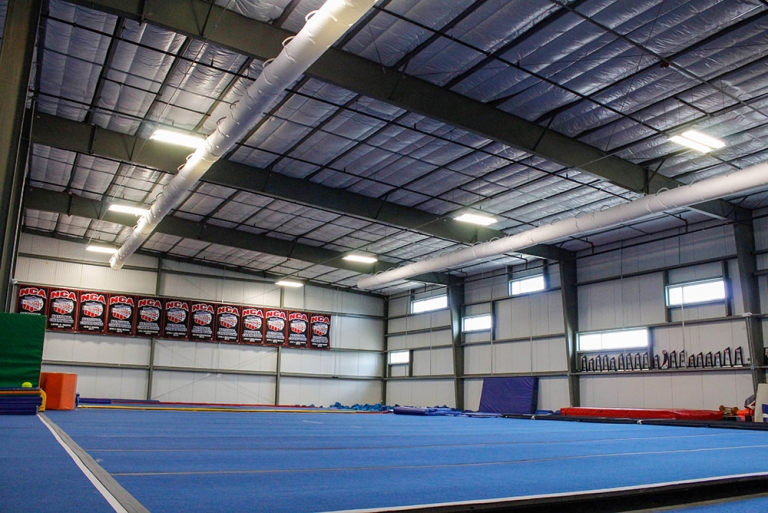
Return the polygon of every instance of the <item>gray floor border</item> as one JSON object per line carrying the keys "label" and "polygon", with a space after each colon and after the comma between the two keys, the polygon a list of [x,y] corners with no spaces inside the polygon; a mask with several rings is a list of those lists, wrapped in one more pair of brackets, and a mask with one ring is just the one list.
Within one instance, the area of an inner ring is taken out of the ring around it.
{"label": "gray floor border", "polygon": [[120,504],[128,513],[150,513],[150,511],[146,508],[124,488],[104,469],[61,428],[47,416],[43,413],[37,414],[43,418],[46,422],[75,454],[80,459],[83,464]]}

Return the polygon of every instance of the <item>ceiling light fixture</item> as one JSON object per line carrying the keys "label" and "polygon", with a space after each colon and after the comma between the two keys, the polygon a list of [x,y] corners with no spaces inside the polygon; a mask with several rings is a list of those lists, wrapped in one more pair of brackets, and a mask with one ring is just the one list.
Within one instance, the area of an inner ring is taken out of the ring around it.
{"label": "ceiling light fixture", "polygon": [[145,215],[148,211],[148,209],[126,205],[116,204],[111,204],[108,208],[108,210],[115,212],[131,214],[138,216]]}
{"label": "ceiling light fixture", "polygon": [[351,254],[343,257],[343,260],[368,264],[373,264],[379,260],[375,257],[357,254]]}
{"label": "ceiling light fixture", "polygon": [[163,129],[157,129],[150,137],[150,139],[196,149],[206,141],[203,137],[186,134]]}
{"label": "ceiling light fixture", "polygon": [[474,214],[464,214],[454,219],[457,221],[486,226],[497,222],[497,219],[492,217]]}
{"label": "ceiling light fixture", "polygon": [[106,246],[93,245],[89,245],[86,247],[86,251],[101,253],[111,254],[115,254],[118,250],[118,248]]}
{"label": "ceiling light fixture", "polygon": [[296,288],[303,287],[303,283],[287,279],[282,279],[274,283],[276,285],[284,287],[289,287]]}
{"label": "ceiling light fixture", "polygon": [[670,137],[668,140],[687,147],[694,149],[703,153],[707,153],[710,151],[724,147],[725,143],[720,140],[703,133],[696,130],[689,130],[681,134]]}

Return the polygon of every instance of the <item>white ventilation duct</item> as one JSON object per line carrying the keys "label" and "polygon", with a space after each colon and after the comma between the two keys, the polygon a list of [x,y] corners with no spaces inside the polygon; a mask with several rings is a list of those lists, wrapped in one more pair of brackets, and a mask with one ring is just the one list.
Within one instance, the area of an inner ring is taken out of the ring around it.
{"label": "white ventilation duct", "polygon": [[111,269],[119,270],[128,258],[140,247],[170,210],[177,206],[203,174],[224,154],[243,138],[268,108],[272,106],[282,92],[302,74],[339,38],[375,4],[376,0],[329,0],[313,15],[307,18],[307,23],[295,37],[287,39],[281,53],[266,67],[258,78],[246,91],[243,97],[223,120],[218,125],[216,130],[206,139],[205,143],[192,154],[177,174],[168,184],[147,213],[139,221],[133,232],[110,260]]}
{"label": "white ventilation duct", "polygon": [[378,288],[396,281],[410,278],[420,274],[459,267],[475,261],[490,258],[506,253],[519,251],[531,246],[600,229],[610,228],[651,215],[708,201],[768,185],[768,163],[764,163],[727,175],[723,175],[700,182],[657,193],[611,208],[559,221],[511,236],[480,244],[445,255],[420,261],[374,275],[360,278],[356,284],[360,289],[367,290]]}

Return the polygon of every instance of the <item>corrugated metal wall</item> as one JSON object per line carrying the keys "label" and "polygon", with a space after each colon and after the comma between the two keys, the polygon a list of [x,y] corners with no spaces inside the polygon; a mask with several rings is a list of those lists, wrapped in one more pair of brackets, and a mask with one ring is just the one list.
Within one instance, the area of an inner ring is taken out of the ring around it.
{"label": "corrugated metal wall", "polygon": [[106,258],[86,253],[82,244],[23,234],[15,278],[20,283],[66,286],[74,288],[133,293],[325,312],[332,314],[331,351],[323,351],[166,340],[48,332],[44,348],[44,371],[78,373],[78,392],[84,397],[101,397],[173,401],[274,404],[276,396],[284,404],[376,403],[383,399],[384,339],[383,300],[369,295],[310,286],[284,292],[273,284],[260,282],[249,276],[172,261],[164,261],[158,278],[158,260],[137,254],[131,261],[131,267],[115,273],[106,264]]}

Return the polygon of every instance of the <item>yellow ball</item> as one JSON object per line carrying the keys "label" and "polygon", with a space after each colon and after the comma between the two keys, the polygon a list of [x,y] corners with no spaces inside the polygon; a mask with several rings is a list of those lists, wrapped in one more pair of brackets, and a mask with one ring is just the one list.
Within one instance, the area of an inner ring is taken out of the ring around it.
{"label": "yellow ball", "polygon": [[25,382],[21,384],[22,388],[32,388],[32,383],[30,382]]}

